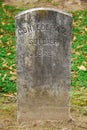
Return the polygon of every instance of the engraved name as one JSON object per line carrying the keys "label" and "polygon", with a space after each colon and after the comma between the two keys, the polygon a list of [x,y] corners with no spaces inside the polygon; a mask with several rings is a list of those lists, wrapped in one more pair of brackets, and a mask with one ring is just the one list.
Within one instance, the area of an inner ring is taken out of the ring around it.
{"label": "engraved name", "polygon": [[59,44],[58,39],[29,39],[29,44],[36,46],[34,45],[39,45],[39,46],[41,45],[46,46],[50,46],[48,45],[52,46],[50,45],[54,46],[52,45],[59,46]]}
{"label": "engraved name", "polygon": [[31,25],[24,26],[20,28],[18,28],[18,34],[21,35],[28,33],[31,33],[37,31],[51,31],[49,32],[54,31],[58,31],[56,32],[61,33],[66,36],[67,32],[65,27],[63,25],[59,25],[45,24],[34,24],[36,25],[33,24]]}

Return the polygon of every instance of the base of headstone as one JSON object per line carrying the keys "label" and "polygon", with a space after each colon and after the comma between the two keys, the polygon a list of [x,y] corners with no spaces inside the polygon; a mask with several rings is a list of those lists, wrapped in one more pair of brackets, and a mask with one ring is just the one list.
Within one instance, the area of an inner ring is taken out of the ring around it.
{"label": "base of headstone", "polygon": [[[26,112],[22,113],[22,114],[21,116],[19,112],[18,117],[18,122],[20,123],[24,123],[22,122],[27,123],[30,121],[60,121],[58,122],[66,121],[66,122],[70,120],[72,118],[69,116],[69,112],[67,112],[67,108],[60,108],[56,110],[57,109],[51,109],[50,111],[47,109],[44,110],[44,108],[40,109],[36,110],[38,111],[30,111],[29,113],[29,111],[25,113]],[[42,114],[43,112],[43,116]]]}
{"label": "base of headstone", "polygon": [[[19,99],[18,110],[18,122],[22,122],[37,121],[47,121],[49,120],[54,121],[56,120],[61,122],[64,121],[69,121],[70,119],[70,115],[69,98],[69,93],[66,91],[63,93],[62,94],[60,90],[60,93],[58,95],[54,95],[54,92],[50,90],[41,89],[43,90],[39,89],[38,90],[32,89],[30,90],[25,93],[23,92],[27,90],[25,89],[21,91],[20,90],[20,94],[18,94]],[[21,101],[21,96],[23,97]],[[26,98],[26,102],[25,100]]]}

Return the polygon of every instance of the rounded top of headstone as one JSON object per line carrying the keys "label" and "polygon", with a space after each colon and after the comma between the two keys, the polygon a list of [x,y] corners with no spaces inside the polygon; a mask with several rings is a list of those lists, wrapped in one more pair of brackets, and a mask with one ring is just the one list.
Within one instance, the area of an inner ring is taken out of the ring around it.
{"label": "rounded top of headstone", "polygon": [[30,12],[39,11],[45,10],[46,11],[51,11],[60,13],[70,17],[72,17],[72,15],[57,9],[51,8],[33,8],[25,11],[23,11],[15,16],[16,17],[18,17],[26,14]]}

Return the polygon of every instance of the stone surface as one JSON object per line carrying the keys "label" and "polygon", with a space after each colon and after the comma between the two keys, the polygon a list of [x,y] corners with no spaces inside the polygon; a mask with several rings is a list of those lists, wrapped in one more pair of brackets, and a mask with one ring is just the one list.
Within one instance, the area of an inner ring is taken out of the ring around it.
{"label": "stone surface", "polygon": [[70,73],[71,41],[71,34],[72,18],[69,14],[59,11],[55,9],[47,8],[35,8],[37,9],[32,9],[25,11],[21,13],[16,16],[16,32],[17,54],[17,72],[18,104],[18,120],[21,122],[26,122],[34,120],[58,120],[60,121],[65,120],[69,120],[70,117],[69,112],[70,114],[69,107],[69,100],[70,78]]}

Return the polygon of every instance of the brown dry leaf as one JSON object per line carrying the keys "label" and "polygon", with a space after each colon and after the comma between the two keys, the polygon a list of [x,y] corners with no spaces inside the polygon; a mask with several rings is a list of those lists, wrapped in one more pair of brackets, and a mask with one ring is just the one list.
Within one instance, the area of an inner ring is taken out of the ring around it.
{"label": "brown dry leaf", "polygon": [[2,43],[1,47],[4,48],[4,45]]}
{"label": "brown dry leaf", "polygon": [[2,3],[2,6],[3,8],[6,4],[7,3]]}
{"label": "brown dry leaf", "polygon": [[13,64],[12,67],[16,65],[14,64]]}
{"label": "brown dry leaf", "polygon": [[9,68],[11,71],[13,69],[11,65]]}
{"label": "brown dry leaf", "polygon": [[7,66],[7,62],[5,62],[4,64],[3,62],[3,67],[6,67]]}
{"label": "brown dry leaf", "polygon": [[80,16],[79,19],[82,19],[83,17],[84,16]]}
{"label": "brown dry leaf", "polygon": [[[11,74],[16,73],[16,70],[12,68],[16,65],[14,64],[9,67],[9,68],[12,72],[10,72]],[[14,71],[15,72],[13,72],[13,71]]]}
{"label": "brown dry leaf", "polygon": [[86,89],[84,88],[86,87],[81,87],[80,89],[81,91]]}
{"label": "brown dry leaf", "polygon": [[78,57],[80,54],[80,53],[76,51],[75,53]]}
{"label": "brown dry leaf", "polygon": [[73,48],[72,53],[75,53],[76,50],[74,49]]}
{"label": "brown dry leaf", "polygon": [[2,81],[4,81],[7,75],[5,73],[2,79]]}
{"label": "brown dry leaf", "polygon": [[13,49],[16,47],[14,46],[10,47]]}
{"label": "brown dry leaf", "polygon": [[87,25],[84,29],[87,33]]}
{"label": "brown dry leaf", "polygon": [[5,25],[5,22],[2,22],[2,25]]}
{"label": "brown dry leaf", "polygon": [[2,43],[1,39],[0,42],[1,43]]}
{"label": "brown dry leaf", "polygon": [[84,58],[87,58],[87,54],[83,55],[86,57]]}
{"label": "brown dry leaf", "polygon": [[12,95],[13,94],[3,94],[3,96],[8,97]]}
{"label": "brown dry leaf", "polygon": [[12,54],[11,53],[7,53],[8,56]]}
{"label": "brown dry leaf", "polygon": [[78,49],[82,47],[84,46],[80,44],[77,46],[77,50]]}
{"label": "brown dry leaf", "polygon": [[14,93],[4,93],[3,96],[6,97],[14,97],[18,94]]}
{"label": "brown dry leaf", "polygon": [[1,30],[0,30],[2,34],[4,31],[2,28]]}
{"label": "brown dry leaf", "polygon": [[76,39],[76,36],[73,36],[73,41],[77,40]]}
{"label": "brown dry leaf", "polygon": [[80,53],[74,49],[73,48],[72,53],[77,55],[78,57],[80,54]]}
{"label": "brown dry leaf", "polygon": [[10,71],[10,74],[16,74],[16,70],[12,71]]}
{"label": "brown dry leaf", "polygon": [[4,35],[0,35],[0,38],[4,37],[2,36]]}
{"label": "brown dry leaf", "polygon": [[16,76],[12,76],[10,79],[11,81],[15,81],[16,80]]}
{"label": "brown dry leaf", "polygon": [[0,41],[0,47],[4,48],[4,46],[1,40]]}
{"label": "brown dry leaf", "polygon": [[8,41],[7,44],[8,45],[12,44]]}
{"label": "brown dry leaf", "polygon": [[1,68],[4,70],[8,70],[8,67],[3,67],[5,68]]}
{"label": "brown dry leaf", "polygon": [[85,61],[83,61],[82,64],[86,66],[87,66],[87,62]]}
{"label": "brown dry leaf", "polygon": [[76,78],[78,76],[75,74],[74,73],[73,78]]}
{"label": "brown dry leaf", "polygon": [[82,65],[78,67],[80,71],[81,70],[86,71],[86,67]]}

